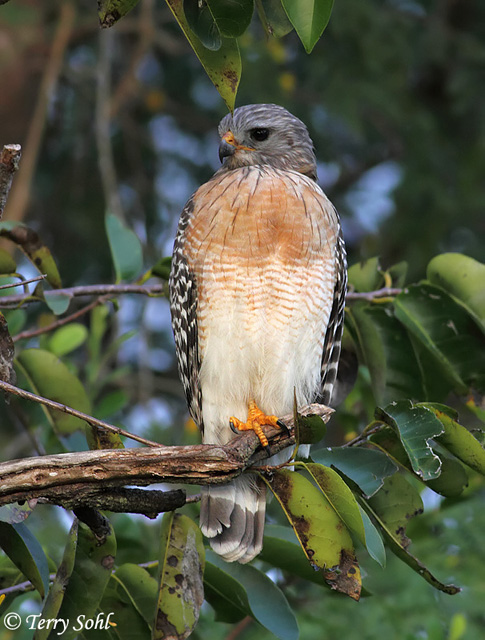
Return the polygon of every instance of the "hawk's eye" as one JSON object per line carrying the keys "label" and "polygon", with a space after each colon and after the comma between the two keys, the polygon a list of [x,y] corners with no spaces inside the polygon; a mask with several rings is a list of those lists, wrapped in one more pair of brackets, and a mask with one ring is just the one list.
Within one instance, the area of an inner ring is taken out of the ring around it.
{"label": "hawk's eye", "polygon": [[265,128],[255,128],[250,131],[250,135],[252,139],[259,142],[262,141],[266,140],[269,136],[269,129]]}

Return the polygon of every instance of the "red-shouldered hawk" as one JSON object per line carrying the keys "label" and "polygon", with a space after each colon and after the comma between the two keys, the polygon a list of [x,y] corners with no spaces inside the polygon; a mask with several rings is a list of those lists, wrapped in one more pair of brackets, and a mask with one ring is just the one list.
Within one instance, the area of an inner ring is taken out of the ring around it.
{"label": "red-shouldered hawk", "polygon": [[[203,434],[203,443],[224,444],[234,437],[230,427],[260,429],[260,425],[276,424],[277,416],[292,413],[295,389],[298,407],[317,400],[328,405],[337,373],[346,293],[346,258],[338,214],[316,182],[316,159],[306,125],[279,105],[263,104],[240,107],[219,124],[221,169],[189,199],[181,216],[175,243],[170,281],[170,299],[178,365],[191,415]],[[228,561],[248,562],[261,551],[265,513],[265,489],[254,475],[243,475],[229,484],[202,488],[200,527],[215,551]]]}

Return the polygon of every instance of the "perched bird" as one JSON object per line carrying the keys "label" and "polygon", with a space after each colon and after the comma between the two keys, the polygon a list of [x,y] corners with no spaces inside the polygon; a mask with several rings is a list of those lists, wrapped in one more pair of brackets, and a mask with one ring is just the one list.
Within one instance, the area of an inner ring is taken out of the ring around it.
{"label": "perched bird", "polygon": [[[282,107],[271,103],[242,106],[223,118],[219,126],[221,168],[191,196],[182,213],[175,242],[170,279],[170,300],[178,366],[191,415],[202,432],[204,443],[224,444],[234,437],[232,429],[255,429],[264,445],[263,425],[278,425],[278,417],[292,412],[295,390],[298,406],[318,401],[328,405],[336,376],[342,335],[346,285],[346,254],[337,212],[316,182],[316,158],[306,125]],[[265,489],[254,475],[243,475],[225,486],[202,487],[200,526],[214,550],[228,561],[248,562],[261,552],[265,514]]]}

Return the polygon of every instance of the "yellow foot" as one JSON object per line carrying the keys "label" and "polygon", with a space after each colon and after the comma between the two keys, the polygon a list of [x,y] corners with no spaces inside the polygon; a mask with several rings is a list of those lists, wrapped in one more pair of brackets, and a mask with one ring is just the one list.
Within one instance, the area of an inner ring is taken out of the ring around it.
{"label": "yellow foot", "polygon": [[230,417],[230,425],[232,430],[236,433],[239,431],[252,430],[255,432],[265,450],[269,453],[269,447],[267,438],[264,433],[262,427],[265,426],[271,426],[288,430],[285,424],[277,418],[277,416],[264,414],[257,406],[255,402],[251,401],[249,404],[247,421],[245,423],[234,417]]}

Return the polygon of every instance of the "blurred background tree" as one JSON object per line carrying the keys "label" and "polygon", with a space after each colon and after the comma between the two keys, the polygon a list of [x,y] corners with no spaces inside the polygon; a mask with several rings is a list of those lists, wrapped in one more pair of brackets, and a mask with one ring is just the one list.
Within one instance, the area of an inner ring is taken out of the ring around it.
{"label": "blurred background tree", "polygon": [[[485,188],[485,4],[479,0],[369,0],[337,0],[327,30],[308,57],[294,32],[279,40],[267,35],[257,19],[238,40],[244,65],[236,103],[275,102],[283,105],[307,123],[317,151],[320,183],[341,214],[351,264],[378,254],[384,268],[406,259],[409,282],[424,277],[429,258],[442,251],[458,251],[483,261]],[[114,274],[103,220],[107,208],[121,217],[142,239],[147,268],[170,253],[178,217],[187,197],[218,168],[216,124],[227,110],[164,3],[144,0],[112,29],[101,31],[91,2],[14,0],[0,8],[0,142],[23,145],[22,165],[11,193],[4,219],[22,220],[38,231],[55,256],[66,286],[110,281]],[[445,595],[434,599],[425,583],[415,588],[411,572],[400,566],[393,590],[386,587],[391,569],[371,587],[380,597],[367,599],[359,609],[350,602],[321,604],[321,594],[309,584],[305,593],[293,593],[304,638],[320,637],[322,620],[341,629],[350,613],[366,622],[346,631],[347,638],[394,637],[456,640],[481,637],[483,589],[472,569],[484,560],[476,534],[480,527],[478,517],[461,537],[461,522],[471,517],[468,504],[450,506],[452,516],[430,512],[423,524],[423,549],[435,529],[455,529],[454,545],[429,548],[429,555],[449,577],[473,586],[473,596],[456,596],[451,609]],[[187,412],[176,372],[167,300],[126,298],[105,328],[100,346],[117,339],[116,347],[93,368],[81,351],[73,359],[87,380],[96,415],[114,417],[128,429],[168,444],[197,441],[189,424],[184,431],[171,428],[186,422]],[[2,433],[4,459],[30,454],[32,445],[28,438]],[[237,637],[227,629],[215,632],[206,611],[198,637]],[[265,637],[262,631],[241,626],[237,638]],[[127,539],[141,539],[136,523],[127,528]],[[343,431],[332,437],[341,442]]]}

